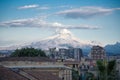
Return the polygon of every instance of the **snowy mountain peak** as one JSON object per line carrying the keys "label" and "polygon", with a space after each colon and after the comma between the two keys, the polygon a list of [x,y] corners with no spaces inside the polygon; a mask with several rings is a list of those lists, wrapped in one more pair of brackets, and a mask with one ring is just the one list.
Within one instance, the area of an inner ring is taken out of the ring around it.
{"label": "snowy mountain peak", "polygon": [[[99,43],[95,41],[89,41],[81,40],[73,35],[69,30],[65,29],[59,29],[61,30],[57,31],[57,33],[52,36],[51,36],[47,38],[36,42],[32,42],[31,44],[20,46],[15,47],[17,46],[13,47],[15,48],[24,47],[32,47],[36,48],[47,49],[57,47],[57,48],[64,47],[72,47],[76,48],[74,47],[79,48],[89,48],[93,46],[94,45],[99,45]],[[9,48],[11,48],[10,46]]]}
{"label": "snowy mountain peak", "polygon": [[73,36],[71,32],[66,29],[62,29],[58,31],[57,34],[59,38],[71,38]]}
{"label": "snowy mountain peak", "polygon": [[38,42],[33,43],[30,45],[36,48],[41,48],[41,47],[45,49],[46,48],[50,48],[53,47],[51,48],[56,47],[77,47],[81,48],[92,47],[90,46],[94,45],[95,41],[94,43],[90,41],[81,40],[73,35],[69,30],[65,29],[61,29],[54,34],[54,35],[42,40]]}
{"label": "snowy mountain peak", "polygon": [[48,40],[53,39],[53,41],[57,39],[62,39],[66,40],[71,39],[74,37],[73,35],[69,30],[65,29],[62,29],[58,30],[54,33],[56,34],[52,34],[54,35],[42,40]]}
{"label": "snowy mountain peak", "polygon": [[62,29],[57,32],[60,34],[71,34],[71,32],[66,29]]}

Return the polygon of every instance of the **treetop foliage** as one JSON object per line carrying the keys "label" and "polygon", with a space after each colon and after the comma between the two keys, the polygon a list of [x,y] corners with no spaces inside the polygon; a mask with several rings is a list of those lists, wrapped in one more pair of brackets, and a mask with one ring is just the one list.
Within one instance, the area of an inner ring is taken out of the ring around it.
{"label": "treetop foliage", "polygon": [[45,52],[40,49],[30,48],[24,48],[20,49],[16,49],[11,55],[11,57],[36,57],[41,56],[42,57],[46,57],[46,56]]}

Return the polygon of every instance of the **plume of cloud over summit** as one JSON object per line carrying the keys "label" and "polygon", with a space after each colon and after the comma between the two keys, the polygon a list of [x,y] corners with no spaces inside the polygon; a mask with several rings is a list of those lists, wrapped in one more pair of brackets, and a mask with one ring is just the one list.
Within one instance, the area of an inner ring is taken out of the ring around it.
{"label": "plume of cloud over summit", "polygon": [[62,11],[55,13],[58,15],[60,15],[66,18],[73,18],[71,19],[83,18],[84,19],[94,17],[94,16],[107,15],[111,13],[116,10],[120,10],[120,8],[114,8],[108,9],[110,8],[95,7],[79,7],[81,8],[76,8]]}

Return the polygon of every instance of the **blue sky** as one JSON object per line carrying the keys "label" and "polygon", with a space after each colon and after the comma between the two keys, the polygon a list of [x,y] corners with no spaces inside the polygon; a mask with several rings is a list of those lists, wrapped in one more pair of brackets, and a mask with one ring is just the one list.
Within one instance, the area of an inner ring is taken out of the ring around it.
{"label": "blue sky", "polygon": [[96,41],[100,42],[104,44],[112,44],[116,42],[120,42],[120,36],[119,38],[120,30],[120,21],[120,0],[0,0],[0,46],[7,46],[17,44],[21,44],[25,42],[29,42],[36,41],[43,39],[54,34],[57,28],[58,29],[67,29],[71,31],[74,35],[82,40],[87,40]]}

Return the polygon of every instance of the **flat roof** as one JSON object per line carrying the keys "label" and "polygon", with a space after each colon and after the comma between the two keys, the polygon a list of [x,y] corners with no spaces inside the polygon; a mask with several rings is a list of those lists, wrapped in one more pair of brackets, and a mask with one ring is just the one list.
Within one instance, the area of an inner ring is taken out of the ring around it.
{"label": "flat roof", "polygon": [[2,57],[1,59],[0,57],[0,61],[33,61],[46,62],[55,62],[57,60],[53,59],[50,59],[46,57]]}
{"label": "flat roof", "polygon": [[6,66],[4,67],[13,68],[43,68],[41,69],[46,68],[44,69],[49,68],[59,68],[66,69],[70,69],[72,68],[62,65],[45,65],[47,66],[39,65],[33,65],[35,66],[29,65],[25,65],[27,66]]}

